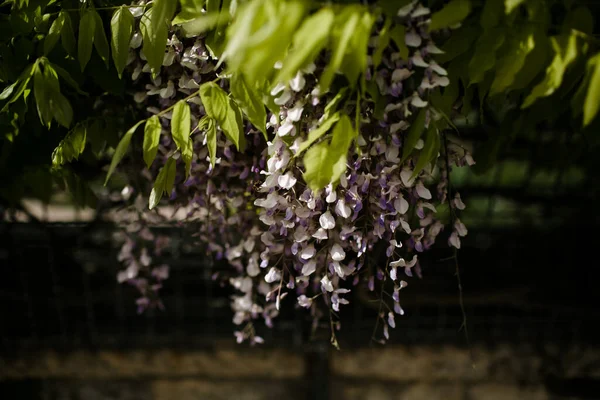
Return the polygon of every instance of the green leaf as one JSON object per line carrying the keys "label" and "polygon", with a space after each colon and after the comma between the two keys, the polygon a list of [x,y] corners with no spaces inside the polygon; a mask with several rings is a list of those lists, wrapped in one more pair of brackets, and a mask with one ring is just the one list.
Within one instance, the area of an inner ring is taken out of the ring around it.
{"label": "green leaf", "polygon": [[230,81],[230,90],[232,95],[250,122],[263,133],[265,140],[268,140],[266,129],[266,112],[265,107],[261,100],[260,94],[246,83],[246,82],[242,74],[234,74]]}
{"label": "green leaf", "polygon": [[138,122],[132,127],[128,130],[119,142],[116,148],[112,158],[106,178],[104,183],[105,187],[107,183],[117,166],[123,158],[128,148],[131,141],[132,136],[140,125],[146,121],[144,120]]}
{"label": "green leaf", "polygon": [[534,87],[521,106],[522,109],[529,107],[540,98],[546,97],[551,95],[559,88],[562,83],[563,78],[567,69],[575,60],[579,52],[577,41],[577,35],[573,33],[569,35],[562,35],[551,38],[552,46],[555,52],[555,55],[550,65],[546,70],[546,74],[544,80]]}
{"label": "green leaf", "polygon": [[158,150],[160,137],[162,129],[160,121],[158,116],[154,115],[147,120],[144,129],[143,152],[143,157],[146,164],[148,168],[150,168],[156,156]]}
{"label": "green leaf", "polygon": [[[166,18],[167,13],[170,12],[170,7],[166,7],[166,2],[163,0],[156,4],[151,8],[145,12],[140,21],[140,29],[142,33],[143,41],[143,50],[152,71],[153,76],[156,77],[159,72],[163,62],[168,38],[168,27],[171,20]],[[153,15],[156,10],[158,15]]]}
{"label": "green leaf", "polygon": [[351,43],[353,34],[354,34],[360,21],[360,15],[357,11],[343,14],[344,19],[339,17],[335,24],[340,23],[339,28],[334,30],[334,46],[332,55],[329,63],[322,74],[319,81],[319,86],[321,93],[325,93],[328,91],[335,74],[342,67],[342,63]]}
{"label": "green leaf", "polygon": [[95,24],[94,37],[93,43],[96,50],[105,64],[108,69],[109,66],[109,59],[110,53],[108,41],[104,29],[102,20],[99,14],[93,9],[93,16],[95,20]]}
{"label": "green leaf", "polygon": [[52,91],[44,76],[43,70],[38,66],[35,71],[34,76],[34,93],[38,114],[42,125],[49,127],[52,117],[52,111],[50,101],[50,94]]}
{"label": "green leaf", "polygon": [[118,74],[121,79],[122,73],[127,63],[129,52],[129,46],[135,21],[128,7],[122,6],[115,11],[111,19],[111,45],[114,63]]}
{"label": "green leaf", "polygon": [[206,130],[207,145],[210,158],[211,166],[214,167],[216,161],[217,145],[217,134],[215,121],[211,118],[209,118]]}
{"label": "green leaf", "polygon": [[503,16],[504,8],[503,0],[486,0],[480,17],[480,23],[481,27],[485,30],[492,28],[498,25]]}
{"label": "green leaf", "polygon": [[85,10],[81,19],[79,27],[78,50],[78,57],[80,66],[82,71],[84,70],[91,57],[93,43],[95,38],[96,20],[94,15],[95,11],[91,9]]}
{"label": "green leaf", "polygon": [[505,7],[505,14],[510,14],[526,0],[506,0],[504,1]]}
{"label": "green leaf", "polygon": [[79,88],[79,86],[71,76],[70,73],[61,67],[55,64],[48,62],[47,64],[51,66],[58,74],[63,80],[64,80],[80,94],[83,95],[87,96],[87,93],[83,91]]}
{"label": "green leaf", "polygon": [[237,149],[243,151],[245,148],[245,139],[243,129],[241,112],[235,103],[228,97],[226,92],[213,82],[202,84],[199,90],[201,99],[207,115],[216,120],[226,137],[235,145]]}
{"label": "green leaf", "polygon": [[418,141],[425,127],[426,113],[426,109],[421,109],[414,122],[410,127],[407,135],[404,141],[403,146],[401,164],[409,157]]}
{"label": "green leaf", "polygon": [[466,25],[453,32],[449,39],[440,48],[445,52],[436,56],[437,61],[442,64],[452,60],[465,53],[471,48],[471,46],[481,34],[480,30],[478,27],[471,25]]}
{"label": "green leaf", "polygon": [[0,96],[0,100],[4,100],[8,98],[12,93],[12,96],[4,106],[0,112],[3,112],[7,110],[9,105],[17,101],[20,97],[26,90],[32,77],[36,70],[37,63],[32,63],[26,67],[19,77],[16,82],[4,89]]}
{"label": "green leaf", "polygon": [[538,76],[548,64],[550,61],[550,41],[546,35],[546,32],[538,29],[534,33],[534,39],[535,47],[527,56],[524,65],[515,77],[511,87],[512,90],[519,90],[530,87],[531,84]]}
{"label": "green leaf", "polygon": [[371,36],[371,31],[375,18],[368,12],[361,12],[362,15],[352,36],[352,39],[348,50],[344,56],[341,67],[341,72],[346,76],[350,83],[350,88],[354,87],[359,77],[363,74],[367,67],[367,57],[368,43]]}
{"label": "green leaf", "polygon": [[51,106],[54,117],[59,124],[67,128],[71,125],[72,120],[73,116],[73,111],[71,106],[68,100],[59,92],[57,91],[52,94]]}
{"label": "green leaf", "polygon": [[48,33],[44,41],[44,55],[48,55],[52,51],[61,35],[61,33],[64,23],[64,14],[60,13],[59,14],[52,24]]}
{"label": "green leaf", "polygon": [[596,116],[600,108],[600,52],[588,61],[588,67],[591,71],[591,75],[583,110],[583,125],[586,126],[590,124]]}
{"label": "green leaf", "polygon": [[326,45],[329,38],[330,32],[335,16],[334,12],[329,8],[322,8],[321,10],[307,18],[301,26],[295,33],[293,37],[292,48],[288,55],[283,62],[283,66],[273,81],[277,83],[282,82],[286,82],[294,77],[299,70],[314,60]]}
{"label": "green leaf", "polygon": [[405,41],[405,27],[397,23],[390,32],[390,37],[394,42],[398,48],[401,59],[407,60],[409,55],[409,51]]}
{"label": "green leaf", "polygon": [[468,66],[469,78],[469,85],[483,81],[486,72],[492,69],[496,62],[496,52],[504,42],[504,29],[500,28],[495,28],[484,32],[484,33],[477,42],[475,53],[471,59]]}
{"label": "green leaf", "polygon": [[223,56],[228,62],[228,66],[233,71],[243,72],[249,82],[270,80],[275,70],[274,66],[276,62],[283,60],[297,30],[307,10],[307,2],[296,0],[285,1],[275,0],[264,0],[248,2],[238,8],[236,13],[236,17],[227,30],[227,44]]}
{"label": "green leaf", "polygon": [[373,67],[376,68],[379,66],[382,60],[382,56],[384,51],[388,46],[390,41],[390,36],[391,18],[385,18],[384,24],[378,35],[377,40],[377,45],[373,54],[372,59]]}
{"label": "green leaf", "polygon": [[52,156],[52,164],[55,166],[59,166],[72,161],[74,159],[78,159],[79,155],[85,150],[87,131],[85,124],[79,124],[71,131],[70,131],[54,150]]}
{"label": "green leaf", "polygon": [[340,119],[334,128],[330,145],[325,141],[318,143],[306,151],[303,161],[305,168],[304,179],[313,191],[318,191],[329,184],[338,182],[340,177],[346,169],[347,154],[350,146],[357,134],[352,125],[348,116],[344,115]]}
{"label": "green leaf", "polygon": [[420,152],[419,157],[415,165],[413,173],[410,179],[413,179],[420,174],[420,173],[431,161],[435,157],[439,151],[440,142],[438,130],[432,122],[427,131],[424,145]]}
{"label": "green leaf", "polygon": [[498,61],[496,69],[495,77],[491,85],[490,91],[490,95],[500,93],[511,87],[519,71],[524,67],[526,58],[535,47],[534,36],[531,26],[525,26],[519,34],[512,39],[505,56]]}
{"label": "green leaf", "polygon": [[175,105],[171,120],[171,131],[173,139],[178,148],[181,152],[182,157],[187,166],[190,165],[193,155],[192,143],[190,142],[191,126],[191,112],[190,107],[185,100],[180,100]]}
{"label": "green leaf", "polygon": [[204,8],[204,1],[190,0],[180,0],[181,8],[181,12],[176,16],[172,22],[175,25],[181,24],[202,16],[204,13],[203,6]]}
{"label": "green leaf", "polygon": [[221,25],[226,25],[229,21],[228,13],[217,12],[208,14],[201,15],[191,20],[183,22],[181,26],[184,36],[189,37],[198,36],[214,29]]}
{"label": "green leaf", "polygon": [[452,0],[440,10],[432,15],[431,22],[428,29],[431,31],[439,30],[444,28],[451,27],[463,21],[469,14],[471,10],[471,2],[468,0]]}
{"label": "green leaf", "polygon": [[313,191],[317,191],[330,183],[333,172],[333,163],[331,158],[329,155],[329,148],[327,142],[322,142],[310,148],[306,153],[303,160],[305,167],[305,171],[303,176],[308,185]]}
{"label": "green leaf", "polygon": [[149,199],[149,208],[152,209],[159,204],[162,197],[165,193],[169,195],[173,189],[176,173],[176,164],[174,158],[169,158],[166,163],[161,169],[159,173],[153,186]]}
{"label": "green leaf", "polygon": [[153,11],[151,21],[152,27],[154,32],[158,32],[159,30],[163,29],[167,30],[172,20],[177,6],[177,2],[173,0],[154,0],[152,4],[152,9]]}
{"label": "green leaf", "polygon": [[340,114],[336,113],[329,118],[322,122],[320,126],[313,130],[309,132],[307,140],[301,143],[294,157],[297,157],[303,152],[307,149],[330,130],[335,123],[340,120]]}
{"label": "green leaf", "polygon": [[574,29],[589,35],[593,34],[594,26],[594,19],[592,14],[588,8],[584,6],[580,6],[569,11],[562,26],[562,32],[568,34]]}
{"label": "green leaf", "polygon": [[63,25],[61,31],[61,41],[62,45],[65,50],[70,56],[74,56],[76,51],[76,45],[77,47],[73,26],[72,21],[70,16],[68,12],[63,10],[59,14],[63,19]]}

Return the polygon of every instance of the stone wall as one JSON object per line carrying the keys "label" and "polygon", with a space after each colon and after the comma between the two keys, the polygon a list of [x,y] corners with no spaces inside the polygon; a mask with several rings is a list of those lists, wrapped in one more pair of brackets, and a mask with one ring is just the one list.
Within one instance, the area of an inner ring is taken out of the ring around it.
{"label": "stone wall", "polygon": [[[190,400],[194,399],[211,400],[224,399],[255,400],[284,398],[294,400],[313,398],[320,389],[330,400],[390,400],[394,399],[421,400],[566,400],[572,398],[556,394],[547,388],[548,377],[600,379],[600,348],[563,349],[559,346],[545,346],[534,349],[529,346],[497,345],[493,347],[473,346],[470,350],[451,346],[430,346],[371,348],[352,350],[330,351],[328,371],[323,388],[315,387],[323,376],[311,377],[304,355],[298,352],[268,349],[251,349],[224,345],[213,351],[175,351],[171,350],[118,352],[114,351],[80,352],[61,354],[52,351],[32,354],[16,359],[0,358],[0,388],[16,396],[0,398],[37,398],[51,400]],[[23,396],[24,386],[36,392],[39,397]],[[20,383],[35,382],[34,386]]]}

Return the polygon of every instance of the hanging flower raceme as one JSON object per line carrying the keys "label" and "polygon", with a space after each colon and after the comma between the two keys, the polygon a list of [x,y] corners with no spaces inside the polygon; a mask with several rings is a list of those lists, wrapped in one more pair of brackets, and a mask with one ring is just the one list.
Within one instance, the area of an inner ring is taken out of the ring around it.
{"label": "hanging flower raceme", "polygon": [[[398,11],[399,28],[405,32],[402,43],[382,46],[381,30],[391,28],[386,20],[376,21],[368,44],[363,97],[355,100],[348,89],[323,91],[328,57],[319,57],[282,82],[276,82],[269,91],[272,101],[267,119],[268,138],[249,123],[244,125],[245,148],[239,151],[225,123],[210,129],[202,129],[204,118],[212,118],[209,107],[192,94],[204,83],[218,81],[227,92],[228,82],[202,37],[180,38],[177,30],[171,32],[160,73],[153,77],[140,46],[138,33],[133,34],[129,67],[136,86],[134,98],[151,113],[159,115],[165,129],[174,113],[166,112],[183,98],[189,99],[193,129],[190,137],[193,156],[185,162],[182,145],[163,128],[157,159],[150,167],[152,177],[162,174],[157,169],[173,158],[177,165],[170,201],[185,211],[185,222],[198,222],[197,243],[218,260],[226,261],[232,268],[226,279],[237,292],[231,299],[234,323],[244,327],[234,333],[238,341],[262,342],[251,323],[261,317],[271,327],[283,301],[293,301],[317,318],[327,309],[337,312],[351,301],[351,288],[363,284],[371,291],[389,281],[393,287],[390,311],[380,315],[383,337],[388,338],[390,328],[396,327],[395,315],[403,315],[398,292],[408,284],[401,276],[422,275],[418,255],[432,247],[446,224],[436,216],[439,205],[448,202],[454,211],[465,209],[458,193],[448,200],[448,175],[451,165],[473,164],[472,156],[461,147],[440,147],[440,115],[428,100],[430,91],[449,85],[446,71],[434,60],[439,52],[428,30],[430,15],[428,8],[414,2]],[[349,151],[329,150],[339,161],[333,168],[340,173],[322,186],[315,185],[315,175],[308,154],[316,153],[311,147],[334,146],[338,130],[350,136]],[[457,248],[468,230],[459,219],[454,219],[448,243]],[[135,275],[132,262],[128,262],[119,279]],[[162,269],[152,275],[163,279],[168,274]],[[326,133],[333,127],[334,137],[329,145]]]}

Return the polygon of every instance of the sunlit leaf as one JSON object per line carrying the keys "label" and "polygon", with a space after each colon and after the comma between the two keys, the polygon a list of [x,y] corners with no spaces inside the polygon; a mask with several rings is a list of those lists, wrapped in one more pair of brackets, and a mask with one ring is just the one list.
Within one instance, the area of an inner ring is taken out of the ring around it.
{"label": "sunlit leaf", "polygon": [[527,0],[504,0],[505,9],[505,13],[508,14],[512,13],[516,8],[526,1]]}
{"label": "sunlit leaf", "polygon": [[590,69],[591,75],[585,100],[583,111],[583,125],[586,126],[592,122],[598,113],[600,106],[600,52],[588,61],[588,68]]}
{"label": "sunlit leaf", "polygon": [[176,25],[190,21],[203,15],[204,13],[203,6],[204,8],[204,1],[198,0],[180,0],[181,10],[179,14],[174,18],[172,23]]}
{"label": "sunlit leaf", "polygon": [[176,164],[174,158],[169,158],[166,163],[161,169],[154,183],[153,188],[149,197],[149,208],[152,209],[158,205],[164,193],[165,194],[169,194],[172,192],[175,180],[176,172]]}
{"label": "sunlit leaf", "polygon": [[267,141],[266,122],[266,110],[259,93],[252,87],[247,84],[242,74],[234,74],[230,81],[230,90],[232,95],[240,107],[244,114],[253,125],[262,132]]}
{"label": "sunlit leaf", "polygon": [[111,161],[104,184],[106,185],[111,176],[114,172],[117,166],[123,158],[130,144],[132,137],[136,130],[141,124],[145,122],[144,120],[138,122],[132,127],[128,130],[119,142],[116,148]]}
{"label": "sunlit leaf", "polygon": [[185,100],[181,100],[174,106],[171,122],[171,132],[174,141],[181,153],[183,159],[187,166],[191,165],[191,162],[193,155],[192,143],[190,142],[191,126],[191,112],[190,107]]}
{"label": "sunlit leaf", "polygon": [[339,71],[342,65],[345,56],[351,43],[352,37],[360,21],[360,15],[358,10],[343,14],[343,20],[340,16],[336,22],[336,24],[340,22],[339,29],[334,30],[334,44],[333,53],[329,62],[329,63],[322,74],[319,81],[319,87],[322,93],[324,93],[328,91],[335,73]]}
{"label": "sunlit leaf", "polygon": [[523,68],[527,55],[535,48],[534,36],[531,26],[522,29],[516,37],[512,38],[508,49],[504,56],[497,63],[495,77],[491,85],[490,92],[491,95],[499,93],[510,87],[513,83],[517,74]]}
{"label": "sunlit leaf", "polygon": [[162,127],[158,116],[154,115],[146,121],[144,129],[143,152],[143,157],[146,164],[149,169],[156,157],[158,149]]}
{"label": "sunlit leaf", "polygon": [[453,26],[463,21],[469,14],[471,10],[471,2],[468,0],[452,0],[440,10],[431,16],[431,22],[428,30],[433,31]]}
{"label": "sunlit leaf", "polygon": [[307,18],[293,36],[292,48],[290,52],[283,62],[283,66],[273,81],[277,83],[282,82],[286,82],[294,76],[299,70],[314,60],[321,50],[326,46],[335,16],[334,12],[329,8],[322,8],[321,10]]}
{"label": "sunlit leaf", "polygon": [[94,15],[95,11],[91,9],[85,10],[81,19],[79,27],[78,50],[78,57],[80,66],[82,71],[84,70],[91,57],[93,43],[95,38],[96,20]]}
{"label": "sunlit leaf", "polygon": [[61,35],[61,33],[64,23],[64,14],[60,13],[59,14],[52,24],[46,37],[44,41],[44,54],[47,55],[50,53],[55,46]]}
{"label": "sunlit leaf", "polygon": [[391,19],[386,17],[383,27],[381,29],[377,38],[377,45],[374,52],[372,58],[374,68],[378,67],[382,60],[382,56],[384,51],[388,46],[390,41],[390,37]]}
{"label": "sunlit leaf", "polygon": [[123,6],[115,11],[111,19],[111,45],[114,63],[119,76],[120,78],[127,63],[129,52],[129,45],[135,21],[133,16],[127,7]]}
{"label": "sunlit leaf", "polygon": [[557,90],[562,83],[563,77],[567,69],[575,60],[579,52],[576,35],[573,33],[569,35],[562,35],[550,38],[555,53],[554,58],[546,70],[546,74],[544,80],[534,87],[522,104],[521,108],[526,108],[532,105],[537,99],[549,96]]}
{"label": "sunlit leaf", "polygon": [[238,150],[244,150],[245,146],[245,141],[243,129],[241,112],[238,107],[227,95],[227,93],[213,82],[209,82],[200,86],[200,96],[207,115],[215,119],[227,138],[235,145]]}
{"label": "sunlit leaf", "polygon": [[215,121],[212,119],[208,119],[206,130],[207,145],[211,164],[214,167],[216,161],[217,145],[217,133]]}
{"label": "sunlit leaf", "polygon": [[60,166],[72,161],[74,159],[78,159],[79,155],[85,150],[87,130],[85,124],[78,124],[67,135],[54,150],[52,156],[52,164],[56,166]]}
{"label": "sunlit leaf", "polygon": [[340,118],[340,114],[336,113],[329,118],[322,122],[320,126],[308,132],[308,137],[306,141],[302,142],[297,151],[295,157],[299,156],[303,152],[329,131],[332,127]]}

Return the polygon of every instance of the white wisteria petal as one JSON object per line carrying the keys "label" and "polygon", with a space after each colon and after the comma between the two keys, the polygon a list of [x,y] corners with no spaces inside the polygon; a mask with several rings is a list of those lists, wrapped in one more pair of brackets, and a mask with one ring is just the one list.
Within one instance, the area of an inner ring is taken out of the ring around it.
{"label": "white wisteria petal", "polygon": [[300,104],[289,110],[288,111],[287,116],[287,120],[294,122],[298,122],[301,118],[304,107]]}
{"label": "white wisteria petal", "polygon": [[402,182],[406,187],[410,187],[414,184],[415,178],[411,178],[413,173],[413,171],[409,169],[406,168],[401,171],[400,176]]}
{"label": "white wisteria petal", "polygon": [[411,100],[411,105],[415,106],[413,107],[421,108],[426,107],[428,104],[428,102],[424,100],[423,100],[415,93]]}
{"label": "white wisteria petal", "polygon": [[293,187],[296,183],[297,182],[297,178],[293,176],[294,175],[290,172],[285,173],[285,174],[278,177],[278,184],[281,188],[285,189],[289,189]]}
{"label": "white wisteria petal", "polygon": [[335,208],[336,214],[344,218],[346,218],[350,217],[351,213],[351,207],[347,206],[344,199],[339,199],[337,203]]}
{"label": "white wisteria petal", "polygon": [[333,216],[330,211],[327,211],[321,215],[319,219],[320,226],[324,229],[326,230],[333,229],[335,226],[335,220]]}
{"label": "white wisteria petal", "polygon": [[413,47],[417,47],[421,46],[422,40],[421,36],[415,32],[411,30],[411,31],[405,33],[405,44],[408,46]]}
{"label": "white wisteria petal", "polygon": [[290,81],[290,88],[295,92],[300,92],[304,87],[306,83],[306,81],[301,71],[298,71],[298,72],[294,78]]}
{"label": "white wisteria petal", "polygon": [[326,230],[322,228],[319,228],[312,236],[312,237],[320,240],[324,240],[328,238],[328,234]]}
{"label": "white wisteria petal", "polygon": [[405,68],[398,68],[400,69],[395,69],[392,74],[392,82],[397,82],[402,81],[410,77],[414,72],[409,70]]}
{"label": "white wisteria petal", "polygon": [[428,200],[432,198],[431,192],[424,186],[422,182],[418,182],[416,186],[416,191],[419,196],[424,199],[426,199]]}
{"label": "white wisteria petal", "polygon": [[444,76],[448,75],[447,71],[438,64],[434,62],[431,62],[429,66],[430,69],[439,75]]}
{"label": "white wisteria petal", "polygon": [[429,42],[427,46],[425,47],[426,51],[430,54],[444,54],[445,52],[437,47],[433,42]]}
{"label": "white wisteria petal", "polygon": [[315,272],[317,264],[316,265],[316,261],[312,260],[310,260],[305,264],[303,265],[302,270],[301,272],[303,276],[308,276]]}
{"label": "white wisteria petal", "polygon": [[305,260],[307,260],[313,257],[316,253],[316,251],[313,245],[311,243],[310,245],[304,248],[300,253],[300,257]]}
{"label": "white wisteria petal", "polygon": [[402,196],[400,195],[394,202],[394,207],[398,213],[403,214],[404,214],[408,211],[409,205],[408,201]]}
{"label": "white wisteria petal", "polygon": [[406,265],[406,261],[402,258],[399,259],[395,261],[390,262],[390,264],[389,265],[394,268],[401,267],[405,267]]}
{"label": "white wisteria petal", "polygon": [[277,130],[277,135],[281,137],[287,136],[288,135],[292,132],[295,127],[292,121],[286,120]]}
{"label": "white wisteria petal", "polygon": [[331,281],[327,275],[326,275],[321,279],[321,283],[322,289],[328,292],[333,292],[333,286]]}
{"label": "white wisteria petal", "polygon": [[281,273],[276,267],[272,267],[269,271],[265,276],[264,280],[268,283],[272,283],[281,279]]}
{"label": "white wisteria petal", "polygon": [[425,61],[424,61],[420,52],[418,51],[417,50],[413,56],[412,56],[411,60],[413,64],[413,65],[424,68],[426,68],[430,65]]}
{"label": "white wisteria petal", "polygon": [[417,5],[414,10],[413,12],[412,10],[411,16],[412,18],[416,18],[428,15],[431,13],[430,9],[426,7],[421,4],[417,4]]}
{"label": "white wisteria petal", "polygon": [[335,261],[340,261],[344,260],[346,255],[343,249],[339,244],[336,243],[331,247],[330,252],[331,258]]}

